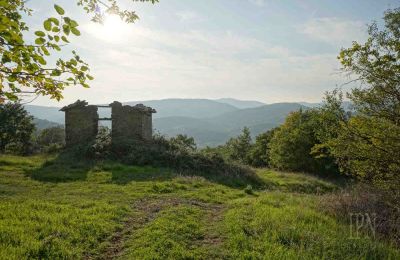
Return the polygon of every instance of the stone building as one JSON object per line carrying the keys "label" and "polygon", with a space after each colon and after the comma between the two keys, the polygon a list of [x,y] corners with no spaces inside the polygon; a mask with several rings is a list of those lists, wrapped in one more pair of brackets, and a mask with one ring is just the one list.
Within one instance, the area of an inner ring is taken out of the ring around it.
{"label": "stone building", "polygon": [[65,141],[67,146],[71,146],[76,145],[82,143],[86,143],[95,140],[98,130],[98,119],[99,117],[97,112],[98,110],[97,106],[92,105],[88,105],[88,102],[78,100],[74,103],[69,105],[62,108],[61,111],[65,112]]}
{"label": "stone building", "polygon": [[156,112],[155,110],[142,104],[134,105],[136,106],[123,105],[119,102],[114,101],[114,102],[110,104],[111,108],[112,128],[111,136],[113,142],[119,141],[130,140],[151,140],[152,136],[152,113]]}
{"label": "stone building", "polygon": [[[142,104],[134,105],[136,106],[123,105],[119,102],[115,101],[107,106],[88,105],[87,101],[78,101],[62,108],[61,111],[65,112],[65,121],[66,143],[68,147],[83,143],[87,143],[95,140],[98,132],[98,120],[112,120],[111,127],[112,125],[111,134],[112,142],[139,141],[149,141],[152,137],[152,114],[157,112],[155,110]],[[98,112],[98,107],[111,107],[111,118],[99,118]]]}

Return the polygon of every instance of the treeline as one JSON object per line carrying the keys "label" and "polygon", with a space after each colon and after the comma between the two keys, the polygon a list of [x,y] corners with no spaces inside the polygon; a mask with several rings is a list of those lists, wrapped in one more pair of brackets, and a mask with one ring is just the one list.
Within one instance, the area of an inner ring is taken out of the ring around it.
{"label": "treeline", "polygon": [[19,155],[25,155],[37,153],[45,153],[58,151],[64,147],[65,141],[65,132],[63,127],[51,127],[40,130],[36,129],[33,119],[24,108],[21,104],[8,102],[10,103],[0,104],[0,153],[7,153]]}

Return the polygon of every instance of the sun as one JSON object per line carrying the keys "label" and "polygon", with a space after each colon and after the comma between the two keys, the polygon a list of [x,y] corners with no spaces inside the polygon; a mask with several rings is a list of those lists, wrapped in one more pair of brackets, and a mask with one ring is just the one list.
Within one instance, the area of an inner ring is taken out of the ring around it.
{"label": "sun", "polygon": [[93,24],[89,27],[89,31],[98,38],[105,41],[110,42],[119,42],[126,38],[126,37],[130,30],[129,25],[122,20],[121,20],[119,16],[115,15],[107,15],[103,23],[104,24]]}

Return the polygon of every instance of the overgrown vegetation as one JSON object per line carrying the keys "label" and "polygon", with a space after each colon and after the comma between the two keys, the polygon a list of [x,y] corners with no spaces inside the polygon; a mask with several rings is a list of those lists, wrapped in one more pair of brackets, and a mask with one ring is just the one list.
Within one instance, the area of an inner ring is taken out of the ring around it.
{"label": "overgrown vegetation", "polygon": [[345,259],[353,258],[394,259],[400,257],[400,252],[392,246],[363,233],[355,240],[349,236],[350,226],[316,207],[321,194],[327,194],[338,189],[337,185],[308,175],[261,170],[257,170],[257,175],[264,183],[265,190],[233,187],[203,177],[183,176],[178,172],[162,168],[146,166],[132,166],[110,161],[84,162],[73,160],[58,160],[56,155],[25,157],[2,155],[0,161],[0,259],[48,258],[124,258],[150,259],[225,258],[260,258],[279,259],[292,257],[304,259],[326,258]]}

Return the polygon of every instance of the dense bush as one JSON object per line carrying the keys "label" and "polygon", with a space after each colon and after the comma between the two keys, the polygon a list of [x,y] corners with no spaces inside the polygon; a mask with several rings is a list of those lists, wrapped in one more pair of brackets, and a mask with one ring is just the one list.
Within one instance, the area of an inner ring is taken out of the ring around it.
{"label": "dense bush", "polygon": [[245,127],[242,131],[242,133],[238,136],[230,139],[225,145],[229,159],[234,160],[232,161],[237,161],[243,164],[250,164],[250,151],[252,147],[252,141],[250,132],[249,128]]}
{"label": "dense bush", "polygon": [[320,113],[316,110],[299,110],[299,111],[291,113],[286,119],[284,123],[274,134],[270,143],[270,158],[272,166],[282,170],[301,171],[316,173],[329,173],[336,172],[336,168],[332,158],[316,158],[312,153],[312,148],[316,145],[320,143],[317,133],[319,126],[319,120]]}
{"label": "dense bush", "polygon": [[40,131],[37,135],[36,140],[37,148],[42,152],[48,152],[50,153],[58,151],[65,146],[65,131],[63,127],[49,127],[51,128],[46,128]]}
{"label": "dense bush", "polygon": [[89,158],[102,159],[114,159],[126,164],[139,165],[148,165],[171,168],[183,174],[192,174],[201,175],[217,179],[221,181],[233,184],[243,185],[249,182],[257,186],[259,182],[258,178],[252,170],[246,167],[231,162],[227,162],[220,154],[212,152],[208,153],[204,153],[197,151],[193,138],[189,138],[183,135],[179,135],[169,139],[160,135],[155,135],[152,140],[148,141],[119,142],[110,143],[109,135],[105,132],[99,134],[95,143],[88,146],[75,147],[73,152],[79,156],[85,153]]}
{"label": "dense bush", "polygon": [[[385,194],[381,190],[368,185],[359,184],[359,185],[347,188],[336,193],[325,195],[321,201],[321,206],[329,213],[345,221],[351,221],[350,218],[356,214],[361,214],[370,217],[373,225],[374,230],[379,236],[392,241],[400,245],[400,211],[391,205]],[[369,225],[364,225],[364,232],[371,232]]]}
{"label": "dense bush", "polygon": [[256,137],[256,140],[249,152],[249,163],[251,166],[258,167],[269,167],[271,166],[270,157],[270,144],[275,132],[279,129],[278,128],[274,128],[264,133],[262,133]]}
{"label": "dense bush", "polygon": [[33,117],[29,115],[22,105],[18,103],[7,103],[3,104],[0,104],[0,153],[6,152],[16,154],[26,154],[31,152],[33,147],[32,140],[33,133],[35,129],[33,121]]}

